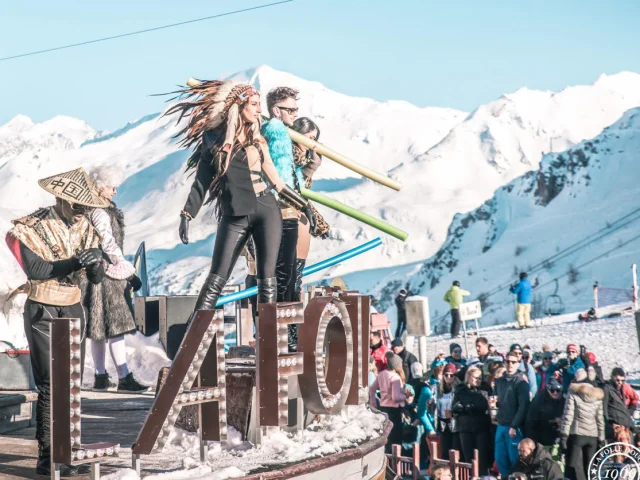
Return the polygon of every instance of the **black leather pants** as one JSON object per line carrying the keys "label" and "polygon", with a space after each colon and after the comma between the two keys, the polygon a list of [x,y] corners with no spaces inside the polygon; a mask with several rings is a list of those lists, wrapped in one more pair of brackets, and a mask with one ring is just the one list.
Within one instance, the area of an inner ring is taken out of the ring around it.
{"label": "black leather pants", "polygon": [[282,238],[280,243],[276,267],[277,288],[278,292],[278,302],[283,302],[294,301],[292,297],[295,279],[296,250],[298,239],[298,219],[285,219],[282,223]]}
{"label": "black leather pants", "polygon": [[195,310],[215,308],[220,293],[231,273],[243,248],[251,235],[255,242],[258,292],[258,302],[274,302],[276,285],[275,278],[276,264],[282,232],[282,220],[280,210],[273,194],[257,197],[257,209],[255,213],[244,216],[222,216],[219,223],[214,248],[211,269],[197,300]]}

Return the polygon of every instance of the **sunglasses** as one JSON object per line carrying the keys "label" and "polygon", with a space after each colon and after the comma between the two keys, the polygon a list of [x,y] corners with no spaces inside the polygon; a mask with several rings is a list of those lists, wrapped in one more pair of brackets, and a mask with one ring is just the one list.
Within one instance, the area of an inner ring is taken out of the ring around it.
{"label": "sunglasses", "polygon": [[542,360],[551,360],[554,358],[547,356],[542,358],[544,359]]}
{"label": "sunglasses", "polygon": [[455,374],[447,373],[443,375],[445,376],[443,377],[450,378],[455,376]]}
{"label": "sunglasses", "polygon": [[505,360],[505,362],[503,363],[510,364],[519,364],[520,362],[516,360],[515,361],[513,360]]}
{"label": "sunglasses", "polygon": [[562,388],[560,387],[547,387],[547,390],[551,393],[560,393],[562,390]]}
{"label": "sunglasses", "polygon": [[277,106],[278,109],[286,111],[288,114],[292,115],[298,112],[299,109],[297,108],[293,108],[281,106]]}
{"label": "sunglasses", "polygon": [[72,211],[79,213],[86,213],[91,211],[95,208],[87,206],[74,203],[70,202],[68,202],[70,207]]}

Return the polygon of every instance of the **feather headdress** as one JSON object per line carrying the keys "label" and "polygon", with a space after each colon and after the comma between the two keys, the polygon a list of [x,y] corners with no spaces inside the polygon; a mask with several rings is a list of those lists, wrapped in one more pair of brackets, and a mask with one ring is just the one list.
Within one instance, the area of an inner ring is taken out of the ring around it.
{"label": "feather headdress", "polygon": [[[172,98],[182,100],[168,109],[165,115],[179,114],[178,123],[184,118],[188,118],[187,125],[174,136],[181,139],[180,145],[185,148],[198,147],[202,144],[204,132],[220,127],[226,121],[227,127],[223,147],[232,148],[240,121],[239,114],[241,105],[257,92],[251,85],[228,81],[202,81],[196,85],[190,86],[178,91],[178,96]],[[189,163],[190,167],[194,166],[191,157]],[[255,128],[259,132],[259,124]]]}

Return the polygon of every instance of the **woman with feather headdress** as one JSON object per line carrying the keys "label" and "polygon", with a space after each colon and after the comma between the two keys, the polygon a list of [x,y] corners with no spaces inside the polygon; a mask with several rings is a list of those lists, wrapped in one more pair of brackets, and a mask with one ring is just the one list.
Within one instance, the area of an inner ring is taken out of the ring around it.
{"label": "woman with feather headdress", "polygon": [[249,85],[226,81],[206,81],[182,91],[182,97],[187,99],[170,108],[166,114],[179,114],[179,118],[188,117],[187,126],[178,133],[183,147],[195,147],[186,169],[196,169],[195,179],[181,215],[179,234],[183,243],[187,244],[189,223],[198,213],[203,204],[215,200],[218,226],[210,272],[197,299],[195,310],[214,309],[220,293],[249,237],[253,237],[255,243],[258,296],[258,303],[275,303],[277,288],[275,274],[277,256],[282,232],[282,217],[272,189],[276,190],[280,198],[299,208],[304,208],[308,203],[280,179],[271,159],[266,143],[260,133],[260,97],[258,92]]}

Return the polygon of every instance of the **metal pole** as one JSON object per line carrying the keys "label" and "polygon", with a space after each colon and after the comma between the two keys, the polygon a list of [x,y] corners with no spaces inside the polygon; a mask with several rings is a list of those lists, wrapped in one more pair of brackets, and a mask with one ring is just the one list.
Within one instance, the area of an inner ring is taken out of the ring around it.
{"label": "metal pole", "polygon": [[637,271],[636,264],[632,265],[633,287],[633,306],[634,312],[639,310],[638,309],[638,292],[637,275]]}
{"label": "metal pole", "polygon": [[140,455],[138,454],[132,454],[132,469],[136,471],[136,472],[140,477],[141,470],[141,466]]}
{"label": "metal pole", "polygon": [[597,281],[594,285],[593,290],[594,288],[594,310],[596,317],[598,314],[598,285]]}
{"label": "metal pole", "polygon": [[463,325],[464,336],[465,348],[465,354],[468,359],[469,354],[468,353],[467,332],[466,325],[466,320],[464,320],[462,321]]}
{"label": "metal pole", "polygon": [[90,479],[91,480],[99,480],[100,478],[100,464],[99,462],[95,462],[91,464]]}
{"label": "metal pole", "polygon": [[424,372],[426,373],[428,369],[427,345],[427,337],[423,335],[419,337],[419,350],[420,362],[422,363]]}

